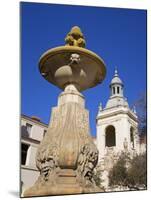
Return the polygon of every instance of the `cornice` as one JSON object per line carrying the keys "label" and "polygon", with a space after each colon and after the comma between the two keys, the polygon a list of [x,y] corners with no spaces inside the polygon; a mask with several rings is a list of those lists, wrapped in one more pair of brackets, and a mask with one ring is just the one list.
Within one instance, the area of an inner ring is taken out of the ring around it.
{"label": "cornice", "polygon": [[[132,119],[137,122],[138,120],[136,116],[136,115],[133,114],[132,111],[131,111],[128,109],[119,109],[121,110],[117,109],[119,110],[111,110],[109,113],[109,110],[103,110],[100,116],[97,116],[96,120],[98,120],[110,117],[121,114],[126,114]],[[106,111],[108,112],[105,112]]]}
{"label": "cornice", "polygon": [[31,121],[32,123],[37,124],[43,127],[48,128],[48,124],[46,124],[42,122],[37,121],[28,116],[22,114],[21,117],[21,119],[23,119]]}

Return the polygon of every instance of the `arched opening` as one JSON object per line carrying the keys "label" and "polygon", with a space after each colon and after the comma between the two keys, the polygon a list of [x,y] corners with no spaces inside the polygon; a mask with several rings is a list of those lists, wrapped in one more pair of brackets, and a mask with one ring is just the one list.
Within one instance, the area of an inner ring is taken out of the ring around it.
{"label": "arched opening", "polygon": [[131,147],[134,148],[134,128],[132,126],[130,129],[130,139]]}
{"label": "arched opening", "polygon": [[117,90],[117,94],[121,93],[120,92],[120,89],[118,85]]}
{"label": "arched opening", "polygon": [[105,137],[105,146],[110,147],[116,146],[116,137],[115,130],[114,126],[111,125],[106,128]]}
{"label": "arched opening", "polygon": [[115,87],[113,87],[113,94],[115,94]]}

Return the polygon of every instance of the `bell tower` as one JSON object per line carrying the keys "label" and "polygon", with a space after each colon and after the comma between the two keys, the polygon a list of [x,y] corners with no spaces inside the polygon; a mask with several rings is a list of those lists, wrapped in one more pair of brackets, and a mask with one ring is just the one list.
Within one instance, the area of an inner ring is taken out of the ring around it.
{"label": "bell tower", "polygon": [[[105,162],[105,158],[109,157],[108,156],[113,158],[117,156],[120,152],[125,151],[127,151],[131,153],[131,154],[138,153],[139,148],[138,125],[138,121],[137,116],[135,111],[130,109],[127,100],[124,96],[124,85],[118,74],[118,72],[116,68],[112,79],[109,87],[110,89],[110,96],[107,102],[105,107],[103,108],[101,102],[100,104],[98,114],[96,119],[97,125],[96,124],[97,130],[97,145],[99,152],[99,161]],[[110,165],[108,162],[107,167],[108,167],[114,163],[111,160]]]}

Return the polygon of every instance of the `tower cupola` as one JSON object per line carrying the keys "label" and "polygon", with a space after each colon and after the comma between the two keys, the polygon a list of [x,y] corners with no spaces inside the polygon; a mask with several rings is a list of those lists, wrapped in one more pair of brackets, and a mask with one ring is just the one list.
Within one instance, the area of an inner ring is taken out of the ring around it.
{"label": "tower cupola", "polygon": [[119,77],[117,69],[115,69],[115,71],[113,79],[111,81],[110,87],[111,93],[111,97],[119,96],[123,97],[123,88],[124,86],[120,78]]}

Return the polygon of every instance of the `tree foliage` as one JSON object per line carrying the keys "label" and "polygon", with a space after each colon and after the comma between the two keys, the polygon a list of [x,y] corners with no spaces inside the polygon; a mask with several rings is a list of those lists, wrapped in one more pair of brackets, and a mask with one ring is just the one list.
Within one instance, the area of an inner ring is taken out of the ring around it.
{"label": "tree foliage", "polygon": [[102,181],[103,181],[101,178],[101,170],[99,169],[99,165],[95,170],[94,175],[93,173],[93,178],[95,182],[95,183],[99,188],[104,189],[102,185]]}
{"label": "tree foliage", "polygon": [[131,160],[130,168],[128,170],[128,183],[129,187],[131,187],[135,186],[135,188],[146,188],[147,186],[147,164],[146,153],[142,155],[138,155]]}
{"label": "tree foliage", "polygon": [[138,118],[139,124],[139,133],[142,137],[142,135],[146,135],[147,129],[147,99],[146,92],[140,95],[140,96],[134,104],[134,105],[136,108]]}
{"label": "tree foliage", "polygon": [[111,171],[109,173],[109,185],[112,186],[125,186],[127,183],[127,170],[126,166],[127,160],[127,156],[123,154],[119,157],[119,158],[116,163],[113,167]]}
{"label": "tree foliage", "polygon": [[134,189],[137,190],[142,189],[146,189],[147,185],[147,169],[146,158],[146,154],[142,154],[144,155],[138,155],[132,159],[129,158],[125,155],[120,156],[118,160],[109,173],[109,185],[112,186],[126,186],[130,189]]}

